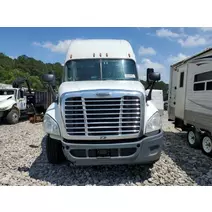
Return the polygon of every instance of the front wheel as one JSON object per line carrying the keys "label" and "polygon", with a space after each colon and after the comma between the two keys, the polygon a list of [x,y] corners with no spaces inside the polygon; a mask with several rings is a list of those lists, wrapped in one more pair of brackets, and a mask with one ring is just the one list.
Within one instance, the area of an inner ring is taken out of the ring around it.
{"label": "front wheel", "polygon": [[17,109],[14,108],[7,114],[6,119],[9,124],[14,124],[18,123],[19,119],[19,113]]}
{"label": "front wheel", "polygon": [[155,163],[159,161],[160,159],[160,158],[156,160],[145,164],[143,166],[149,169],[153,168]]}
{"label": "front wheel", "polygon": [[202,149],[203,153],[204,153],[209,156],[212,156],[212,137],[206,134],[205,134],[202,139]]}
{"label": "front wheel", "polygon": [[63,162],[64,160],[65,162],[65,157],[63,153],[62,146],[61,142],[57,140],[50,138],[50,136],[47,136],[46,145],[46,151],[48,162],[54,164],[58,164]]}

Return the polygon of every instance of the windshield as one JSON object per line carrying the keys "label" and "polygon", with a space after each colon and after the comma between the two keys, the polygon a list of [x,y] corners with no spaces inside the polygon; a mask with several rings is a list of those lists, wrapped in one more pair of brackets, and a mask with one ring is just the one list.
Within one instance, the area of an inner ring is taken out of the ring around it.
{"label": "windshield", "polygon": [[138,80],[138,78],[136,66],[135,62],[133,60],[125,59],[83,59],[81,60],[72,60],[67,62],[65,67],[66,73],[66,80],[69,81],[80,81],[101,80]]}
{"label": "windshield", "polygon": [[0,90],[0,95],[14,95],[14,90]]}

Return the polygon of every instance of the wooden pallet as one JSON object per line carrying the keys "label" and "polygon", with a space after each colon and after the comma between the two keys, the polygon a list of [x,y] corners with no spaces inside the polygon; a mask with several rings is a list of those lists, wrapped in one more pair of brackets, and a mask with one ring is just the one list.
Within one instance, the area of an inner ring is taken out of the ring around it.
{"label": "wooden pallet", "polygon": [[34,116],[30,116],[29,119],[30,123],[34,123],[32,124],[36,123],[44,121],[43,120],[43,115],[32,115]]}

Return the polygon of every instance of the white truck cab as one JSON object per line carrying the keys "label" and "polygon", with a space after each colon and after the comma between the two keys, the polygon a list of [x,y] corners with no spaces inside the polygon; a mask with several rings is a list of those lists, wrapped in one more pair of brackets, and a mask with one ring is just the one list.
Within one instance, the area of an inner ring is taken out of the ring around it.
{"label": "white truck cab", "polygon": [[[152,164],[160,158],[163,142],[163,135],[161,123],[161,118],[158,110],[151,100],[151,93],[146,97],[144,87],[139,80],[134,52],[129,42],[124,40],[110,40],[99,39],[95,40],[76,40],[71,42],[65,61],[64,68],[63,82],[59,88],[57,97],[47,110],[44,117],[43,128],[47,135],[46,146],[47,156],[49,163],[61,163],[65,158],[75,165],[96,165],[119,164]],[[160,79],[160,75],[152,70],[148,74],[148,79],[152,85],[151,90],[152,90],[154,83]],[[42,79],[50,84],[54,81],[54,75],[48,74]]]}
{"label": "white truck cab", "polygon": [[0,89],[0,119],[5,117],[8,123],[10,124],[14,124],[18,122],[22,111],[26,110],[26,96],[24,96],[24,90],[19,88],[4,88]]}

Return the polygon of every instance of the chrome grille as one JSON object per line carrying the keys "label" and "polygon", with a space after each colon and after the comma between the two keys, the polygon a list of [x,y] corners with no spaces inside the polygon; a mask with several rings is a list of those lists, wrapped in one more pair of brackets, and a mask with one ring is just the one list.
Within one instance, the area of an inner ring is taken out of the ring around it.
{"label": "chrome grille", "polygon": [[125,96],[118,98],[92,98],[74,97],[70,97],[66,98],[64,107],[65,111],[64,110],[66,130],[69,135],[76,136],[115,136],[134,135],[140,132],[141,122],[140,97],[136,96]]}

